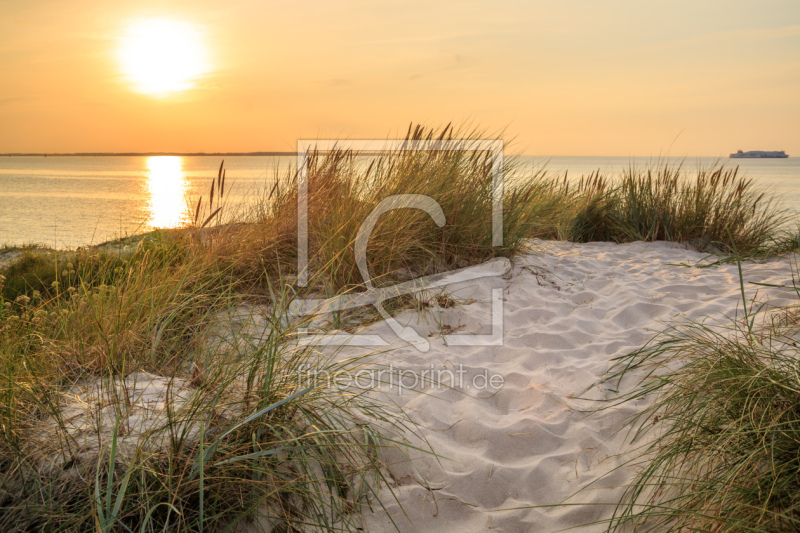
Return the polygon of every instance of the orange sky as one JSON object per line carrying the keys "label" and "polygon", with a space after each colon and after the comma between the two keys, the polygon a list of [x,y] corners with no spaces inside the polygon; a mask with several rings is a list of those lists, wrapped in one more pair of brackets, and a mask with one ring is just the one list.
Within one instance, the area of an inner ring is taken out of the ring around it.
{"label": "orange sky", "polygon": [[[185,151],[293,151],[297,138],[385,138],[404,131],[410,121],[436,124],[468,122],[515,139],[511,152],[541,155],[725,155],[737,149],[783,150],[800,157],[800,3],[796,0],[746,2],[701,0],[458,2],[426,0],[314,2],[119,0],[4,1],[0,36],[0,152]],[[208,51],[210,70],[187,91],[160,97],[137,93],[122,72],[118,57],[119,41],[133,21],[151,18],[180,21],[196,28]]]}

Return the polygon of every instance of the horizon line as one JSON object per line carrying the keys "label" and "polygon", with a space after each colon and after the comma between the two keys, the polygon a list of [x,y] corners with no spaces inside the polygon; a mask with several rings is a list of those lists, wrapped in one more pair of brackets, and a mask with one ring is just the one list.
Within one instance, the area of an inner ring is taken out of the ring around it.
{"label": "horizon line", "polygon": [[115,156],[119,157],[128,156],[296,156],[298,152],[284,151],[260,151],[258,152],[92,152],[56,153],[45,152],[17,153],[0,153],[0,157],[41,157],[45,156],[60,157],[94,157]]}
{"label": "horizon line", "polygon": [[[164,156],[201,157],[217,157],[221,156],[242,157],[246,156],[257,157],[282,156],[298,156],[298,151],[267,151],[245,152],[169,152],[71,152],[67,153],[55,152],[22,152],[0,153],[0,157],[133,157]],[[729,155],[650,155],[604,155],[590,154],[574,155],[552,154],[505,154],[511,156],[551,158],[556,157],[604,157],[653,158],[657,159],[668,158],[681,158],[685,159],[697,157],[729,159]]]}

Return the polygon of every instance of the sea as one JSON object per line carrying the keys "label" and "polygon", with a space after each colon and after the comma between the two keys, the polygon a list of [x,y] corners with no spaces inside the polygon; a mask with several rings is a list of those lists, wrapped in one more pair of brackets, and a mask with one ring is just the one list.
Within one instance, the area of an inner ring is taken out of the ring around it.
{"label": "sea", "polygon": [[[202,195],[207,203],[211,185],[223,160],[226,173],[226,184],[223,199],[229,214],[245,209],[287,175],[296,164],[298,158],[291,156],[158,156],[0,156],[0,246],[38,244],[61,249],[74,249],[160,228],[178,227],[193,218],[194,206]],[[576,179],[596,171],[613,177],[630,167],[644,168],[656,165],[682,165],[688,172],[722,163],[731,167],[738,166],[740,173],[753,179],[757,186],[775,195],[783,208],[791,215],[800,211],[800,158],[776,159],[723,159],[711,157],[663,157],[659,158],[635,157],[511,156],[520,172],[544,172]]]}

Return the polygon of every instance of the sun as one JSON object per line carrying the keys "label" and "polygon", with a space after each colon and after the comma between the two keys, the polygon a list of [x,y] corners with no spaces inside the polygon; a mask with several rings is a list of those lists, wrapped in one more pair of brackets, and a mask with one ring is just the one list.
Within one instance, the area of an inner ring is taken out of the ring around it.
{"label": "sun", "polygon": [[157,18],[140,20],[129,25],[120,41],[118,57],[123,73],[134,90],[141,93],[160,97],[192,89],[196,83],[209,69],[208,53],[199,29],[192,24],[184,21]]}

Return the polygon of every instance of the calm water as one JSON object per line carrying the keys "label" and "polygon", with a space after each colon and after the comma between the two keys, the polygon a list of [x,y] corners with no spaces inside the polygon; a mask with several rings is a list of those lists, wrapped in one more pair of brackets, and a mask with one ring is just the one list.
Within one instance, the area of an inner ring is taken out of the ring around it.
{"label": "calm water", "polygon": [[[193,204],[201,194],[207,197],[211,181],[216,175],[221,157],[134,156],[124,157],[0,157],[0,244],[40,243],[61,248],[92,244],[161,227],[172,227],[182,224],[188,217],[187,201]],[[289,168],[296,160],[292,157],[226,157],[226,197],[231,206],[243,205],[273,183],[276,171]],[[786,207],[800,211],[800,157],[780,160],[736,160],[742,171],[779,196]],[[572,178],[598,170],[606,174],[613,174],[630,165],[645,166],[652,161],[646,158],[612,157],[523,157],[522,163],[538,168],[544,166],[549,172],[562,174],[567,170]],[[709,166],[717,162],[717,158],[688,158],[682,160],[685,167]],[[680,158],[661,159],[677,165]]]}
{"label": "calm water", "polygon": [[[222,158],[216,157],[137,156],[132,157],[0,157],[0,244],[40,243],[61,248],[83,246],[150,230],[156,227],[174,227],[186,222],[192,210],[187,208],[187,201],[195,203],[202,194],[207,202],[211,182],[216,176]],[[232,157],[225,160],[226,176],[225,198],[230,206],[240,204],[253,197],[274,181],[276,168],[287,168],[295,158],[288,157]]]}

